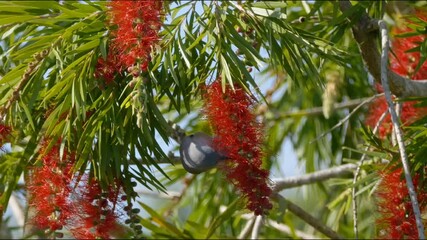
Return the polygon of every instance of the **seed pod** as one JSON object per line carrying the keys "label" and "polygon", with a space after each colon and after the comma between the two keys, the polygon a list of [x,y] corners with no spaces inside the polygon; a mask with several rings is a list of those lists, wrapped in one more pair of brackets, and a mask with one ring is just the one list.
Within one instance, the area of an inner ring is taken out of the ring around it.
{"label": "seed pod", "polygon": [[138,223],[141,221],[136,217],[134,217],[131,219],[133,223]]}
{"label": "seed pod", "polygon": [[29,79],[30,75],[30,73],[26,73],[28,72],[24,73],[23,78],[22,76],[23,81],[25,78],[25,80]]}
{"label": "seed pod", "polygon": [[30,62],[28,65],[29,68],[33,69],[35,67],[36,63],[34,62]]}
{"label": "seed pod", "polygon": [[41,57],[46,57],[48,55],[49,51],[46,49],[41,52]]}
{"label": "seed pod", "polygon": [[55,237],[58,238],[63,238],[64,237],[64,233],[60,232],[55,232]]}
{"label": "seed pod", "polygon": [[40,61],[44,58],[41,56],[41,53],[38,53],[34,55],[35,60]]}
{"label": "seed pod", "polygon": [[29,67],[27,69],[26,67],[25,74],[29,74],[27,75],[32,74],[30,73],[34,70]]}

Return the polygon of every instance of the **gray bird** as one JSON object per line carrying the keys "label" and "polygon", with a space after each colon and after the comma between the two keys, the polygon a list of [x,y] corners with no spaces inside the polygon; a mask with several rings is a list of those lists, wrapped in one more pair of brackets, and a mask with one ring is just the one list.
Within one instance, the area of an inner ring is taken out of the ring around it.
{"label": "gray bird", "polygon": [[181,141],[180,151],[182,164],[185,170],[193,174],[196,174],[207,171],[217,166],[220,161],[227,158],[215,151],[212,147],[212,137],[202,132],[198,132],[184,137]]}

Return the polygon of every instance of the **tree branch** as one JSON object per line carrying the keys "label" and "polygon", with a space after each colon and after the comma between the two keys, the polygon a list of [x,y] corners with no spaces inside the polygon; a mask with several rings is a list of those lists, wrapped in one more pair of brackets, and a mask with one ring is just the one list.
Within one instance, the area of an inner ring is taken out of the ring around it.
{"label": "tree branch", "polygon": [[[367,13],[362,13],[362,15],[356,24],[352,28],[353,35],[359,46],[362,57],[370,73],[378,83],[381,83],[381,59],[376,40],[377,38],[378,21],[370,18]],[[389,80],[391,93],[399,97],[427,97],[427,80],[420,80],[414,81],[408,78],[403,77],[395,73],[388,68],[386,68],[386,74]],[[346,0],[338,2],[343,13],[353,7],[349,0]]]}
{"label": "tree branch", "polygon": [[[303,239],[316,239],[316,236],[312,235],[296,229],[292,229],[287,225],[280,223],[277,222],[277,221],[266,218],[265,220],[267,225],[272,227],[288,235]],[[246,214],[242,214],[240,217],[243,219],[248,220],[248,221],[238,238],[239,239],[245,239],[249,232],[252,228],[252,226],[255,220],[255,215],[252,213],[248,213]],[[220,206],[220,212],[224,212],[227,207],[225,206]]]}
{"label": "tree branch", "polygon": [[325,180],[336,177],[340,177],[349,174],[357,168],[357,164],[347,164],[343,165],[324,170],[320,170],[316,172],[296,177],[292,177],[281,179],[272,179],[273,183],[272,185],[272,189],[274,192],[278,192],[284,189],[292,188]]}
{"label": "tree branch", "polygon": [[273,194],[273,199],[279,202],[283,202],[288,210],[306,222],[317,230],[325,235],[330,238],[335,239],[343,239],[343,237],[341,236],[336,232],[327,226],[322,224],[322,221],[314,217],[298,206],[277,193]]}
{"label": "tree branch", "polygon": [[251,239],[257,239],[259,238],[259,234],[261,227],[263,218],[262,215],[258,215],[260,216],[256,216],[255,221],[253,226],[251,235]]}
{"label": "tree branch", "polygon": [[237,238],[240,239],[246,239],[255,221],[255,216],[252,216],[248,221],[245,226],[241,232],[238,236]]}
{"label": "tree branch", "polygon": [[[313,107],[315,108],[306,109],[298,111],[292,112],[283,112],[285,113],[274,112],[272,116],[267,119],[272,120],[276,121],[279,120],[286,118],[297,117],[305,116],[306,117],[312,116],[321,115],[323,114],[323,107]],[[353,108],[370,101],[372,101],[371,97],[367,97],[369,98],[354,99],[339,103],[335,103],[334,105],[334,109],[337,110],[349,108]]]}
{"label": "tree branch", "polygon": [[377,94],[373,96],[368,98],[367,98],[355,107],[347,116],[342,119],[335,125],[327,131],[321,134],[309,143],[312,143],[327,135],[327,134],[331,132],[343,124],[347,121],[348,121],[351,116],[364,105],[371,102],[377,98],[383,95],[384,94]]}
{"label": "tree branch", "polygon": [[316,239],[316,237],[312,235],[310,235],[302,231],[292,229],[288,226],[283,224],[281,224],[276,221],[275,221],[268,219],[267,222],[267,224],[274,228],[275,228],[278,230],[288,234],[291,235],[295,236],[302,239]]}
{"label": "tree branch", "polygon": [[397,114],[395,110],[390,91],[390,88],[388,84],[388,57],[389,45],[388,32],[386,24],[384,21],[380,20],[378,23],[381,33],[382,52],[381,57],[381,81],[384,91],[388,107],[389,113],[390,111],[394,131],[398,145],[400,153],[406,181],[416,221],[418,231],[418,235],[420,239],[425,239],[424,231],[424,227],[422,221],[419,205],[417,200],[417,196],[410,173],[410,169],[407,156],[402,132]]}

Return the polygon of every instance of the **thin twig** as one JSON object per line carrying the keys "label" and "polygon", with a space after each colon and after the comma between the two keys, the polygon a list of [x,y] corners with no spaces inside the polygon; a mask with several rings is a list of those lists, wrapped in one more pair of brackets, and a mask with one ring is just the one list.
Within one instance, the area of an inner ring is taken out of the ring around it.
{"label": "thin twig", "polygon": [[238,236],[237,238],[240,239],[246,239],[255,221],[255,216],[252,216],[247,222],[245,226],[241,232]]}
{"label": "thin twig", "polygon": [[[358,239],[358,216],[357,211],[356,192],[357,188],[356,185],[357,179],[359,175],[362,168],[362,166],[365,161],[366,157],[366,153],[364,153],[361,157],[361,158],[354,174],[352,192],[352,197],[353,205],[352,203],[353,213],[353,226],[355,237],[355,239]],[[373,130],[373,134],[376,135],[378,131],[380,126],[384,120],[388,113],[387,109],[380,117],[375,126]],[[365,148],[365,152],[369,150],[369,146],[368,146],[366,147]]]}
{"label": "thin twig", "polygon": [[253,226],[251,235],[251,239],[258,239],[259,237],[259,235],[262,223],[263,218],[262,215],[258,215],[260,216],[256,216],[255,221]]}
{"label": "thin twig", "polygon": [[272,179],[273,184],[272,188],[274,192],[278,192],[284,189],[292,188],[321,181],[326,180],[331,178],[343,176],[349,174],[357,168],[357,164],[346,164],[324,170],[320,170],[316,172],[296,177],[292,177],[281,179]]}
{"label": "thin twig", "polygon": [[336,232],[327,226],[323,224],[322,225],[322,221],[316,218],[295,204],[285,198],[279,194],[278,195],[277,193],[273,195],[273,199],[279,202],[283,202],[288,210],[298,217],[303,220],[314,228],[328,237],[334,239],[343,239],[343,237],[341,236]]}
{"label": "thin twig", "polygon": [[327,135],[327,134],[331,132],[340,126],[344,123],[358,110],[364,105],[371,102],[377,98],[384,95],[385,94],[377,94],[371,97],[370,97],[363,101],[352,110],[346,117],[342,119],[335,125],[332,128],[318,136],[317,138],[309,142],[312,143]]}
{"label": "thin twig", "polygon": [[[273,113],[273,116],[268,119],[272,120],[276,120],[274,121],[280,120],[284,118],[299,117],[304,116],[306,117],[311,116],[322,115],[323,113],[323,107],[315,107],[313,108],[291,112],[277,113]],[[366,98],[354,99],[343,102],[337,103],[335,103],[333,109],[337,110],[356,107],[367,100],[371,100],[371,97]]]}
{"label": "thin twig", "polygon": [[[308,234],[302,231],[296,229],[292,229],[289,226],[267,218],[266,220],[266,224],[288,235],[295,236],[298,238],[305,239],[315,239],[319,237],[317,237],[313,235]],[[249,225],[249,221],[252,221],[252,223],[249,230],[251,230],[253,222],[255,221],[255,217],[253,213],[249,213],[247,214],[242,214],[240,217],[243,219],[248,220],[248,222],[245,228]],[[228,208],[226,206],[220,206],[220,211],[223,212]],[[238,235],[242,237],[242,234]]]}
{"label": "thin twig", "polygon": [[397,115],[393,104],[389,85],[388,84],[388,78],[387,73],[388,69],[387,65],[388,63],[389,41],[388,32],[386,24],[382,19],[378,23],[381,33],[381,82],[384,90],[387,103],[389,111],[391,115],[392,122],[396,137],[400,153],[406,181],[416,221],[418,231],[418,235],[420,239],[425,239],[424,228],[422,221],[419,205],[417,200],[417,196],[410,173],[410,168],[408,162],[408,158],[406,152],[403,135]]}
{"label": "thin twig", "polygon": [[[401,117],[402,103],[400,102],[396,102],[395,105],[395,109],[397,117],[397,119],[401,119]],[[391,137],[392,145],[395,146],[397,145],[397,141],[395,132],[394,131],[394,127],[393,129],[393,133]]]}
{"label": "thin twig", "polygon": [[295,236],[302,239],[316,239],[316,237],[314,236],[301,231],[292,229],[288,226],[283,224],[281,224],[275,221],[268,219],[267,222],[268,225],[280,231],[290,235],[293,236]]}

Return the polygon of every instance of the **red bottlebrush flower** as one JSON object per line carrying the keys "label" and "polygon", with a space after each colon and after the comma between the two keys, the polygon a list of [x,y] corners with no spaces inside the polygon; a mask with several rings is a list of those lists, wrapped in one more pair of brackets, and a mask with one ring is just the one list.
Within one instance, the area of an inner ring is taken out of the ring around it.
{"label": "red bottlebrush flower", "polygon": [[112,41],[109,48],[109,56],[106,61],[99,59],[96,69],[95,78],[103,77],[109,84],[113,79],[115,72],[120,72],[126,69],[132,68],[137,64],[142,72],[147,70],[148,64],[151,60],[150,54],[153,46],[159,41],[158,31],[160,30],[162,24],[160,20],[161,12],[163,5],[163,1],[159,0],[130,1],[118,0],[113,0],[110,4],[110,16],[111,24],[117,26],[112,31]]}
{"label": "red bottlebrush flower", "polygon": [[62,160],[60,157],[60,140],[48,150],[49,141],[45,141],[42,146],[40,152],[42,166],[36,166],[31,169],[30,179],[27,182],[27,188],[29,195],[30,204],[35,212],[35,216],[31,220],[35,226],[42,230],[47,230],[51,232],[64,228],[69,230],[72,235],[78,239],[93,239],[97,238],[110,239],[110,234],[122,229],[118,223],[120,210],[123,208],[119,203],[123,200],[123,192],[120,184],[116,183],[112,185],[106,190],[101,189],[99,182],[93,179],[88,179],[87,175],[80,176],[72,174],[72,168],[75,161],[75,156],[64,150]]}
{"label": "red bottlebrush flower", "polygon": [[[418,35],[416,36],[402,38],[397,36],[393,38],[392,45],[392,49],[395,55],[390,54],[390,68],[396,73],[403,76],[408,77],[414,80],[419,80],[427,78],[427,61],[421,66],[417,72],[415,72],[416,67],[419,63],[420,57],[420,52],[406,52],[418,46],[424,41],[426,35]],[[410,28],[398,28],[391,32],[396,35],[409,32]]]}
{"label": "red bottlebrush flower", "polygon": [[210,121],[216,136],[213,141],[214,147],[229,158],[226,162],[227,167],[224,169],[228,178],[248,199],[248,209],[252,210],[257,215],[264,214],[273,207],[268,197],[272,194],[267,182],[269,172],[261,168],[263,152],[261,148],[262,142],[262,126],[256,121],[255,116],[251,111],[252,103],[247,93],[237,85],[234,92],[228,85],[223,94],[222,90],[221,81],[219,78],[216,82],[207,87],[205,96],[205,111]]}
{"label": "red bottlebrush flower", "polygon": [[0,148],[8,138],[11,132],[11,127],[10,127],[6,125],[0,124]]}
{"label": "red bottlebrush flower", "polygon": [[[405,37],[406,38],[395,37],[392,42],[392,49],[395,55],[390,53],[390,68],[396,73],[403,76],[408,77],[414,80],[427,79],[427,62],[424,62],[417,72],[415,72],[416,66],[418,65],[420,58],[420,52],[406,52],[418,46],[425,39],[425,35],[417,35],[419,36]],[[409,102],[404,102],[402,106],[401,120],[404,125],[409,125],[421,117],[425,116],[427,113],[427,108],[416,108],[414,105],[418,102],[414,101]],[[387,109],[387,104],[385,98],[383,97],[374,101],[371,105],[365,122],[369,126],[373,128],[377,123],[380,117]],[[388,115],[381,124],[379,130],[379,136],[383,138],[391,133],[392,127],[391,117]],[[400,34],[408,32],[410,29],[406,27],[401,28],[396,28],[391,31],[395,34]],[[381,85],[377,83],[376,87],[379,92],[383,92]],[[423,17],[423,13],[418,11],[417,14],[419,17]]]}
{"label": "red bottlebrush flower", "polygon": [[119,61],[123,67],[127,68],[131,67],[137,63],[141,65],[141,70],[146,70],[146,65],[150,60],[149,58],[152,46],[159,40],[158,32],[161,26],[160,18],[163,1],[159,0],[131,1],[115,0],[110,3],[111,11],[111,20],[118,28],[112,32],[114,38],[111,45],[114,52],[118,54]]}
{"label": "red bottlebrush flower", "polygon": [[[391,170],[389,169],[380,173],[382,179],[376,194],[377,200],[378,211],[380,215],[377,221],[380,237],[386,239],[418,239],[418,236],[415,217],[409,195],[405,180],[402,174],[402,168],[395,169]],[[427,201],[427,193],[421,189],[419,181],[420,178],[418,174],[413,179],[414,186],[417,191],[419,205],[422,212],[426,211]]]}
{"label": "red bottlebrush flower", "polygon": [[8,126],[1,124],[0,125],[0,143],[1,143],[6,140],[12,130],[12,128]]}
{"label": "red bottlebrush flower", "polygon": [[35,211],[35,216],[32,220],[39,229],[48,229],[52,231],[60,229],[65,225],[67,220],[72,214],[73,210],[68,198],[72,189],[70,186],[72,175],[71,167],[72,169],[73,156],[67,156],[68,154],[64,150],[63,159],[60,158],[60,147],[58,143],[48,150],[49,141],[45,141],[40,151],[42,166],[33,167],[27,187],[30,198],[30,204]]}
{"label": "red bottlebrush flower", "polygon": [[118,205],[122,198],[121,199],[120,185],[115,185],[106,190],[102,190],[99,182],[94,179],[86,179],[79,189],[79,191],[75,193],[76,211],[74,215],[70,220],[69,229],[73,236],[78,239],[93,239],[97,238],[106,239],[111,239],[110,234],[120,230],[118,223],[119,218],[118,209]]}
{"label": "red bottlebrush flower", "polygon": [[98,61],[96,67],[94,76],[99,79],[100,78],[104,78],[106,84],[107,84],[111,83],[114,79],[114,77],[115,73],[120,72],[120,66],[116,65],[118,64],[117,58],[113,54],[109,54],[106,60],[105,61],[102,57],[98,58]]}
{"label": "red bottlebrush flower", "polygon": [[[403,125],[406,126],[410,125],[418,119],[423,116],[427,113],[427,107],[415,107],[416,101],[402,102],[402,109],[400,119]],[[373,101],[370,105],[369,111],[367,117],[365,121],[367,125],[373,128],[375,127],[382,114],[387,110],[387,104],[384,96]],[[392,123],[390,114],[388,114],[383,121],[379,127],[379,135],[382,139],[392,132]]]}

